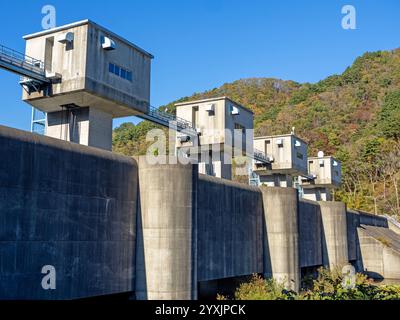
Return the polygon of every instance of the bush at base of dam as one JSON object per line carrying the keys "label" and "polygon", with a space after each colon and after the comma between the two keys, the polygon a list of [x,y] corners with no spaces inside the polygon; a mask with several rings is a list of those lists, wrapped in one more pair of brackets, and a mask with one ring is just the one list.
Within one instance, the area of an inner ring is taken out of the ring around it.
{"label": "bush at base of dam", "polygon": [[[242,284],[236,289],[234,300],[400,300],[400,285],[378,285],[374,283],[364,275],[360,274],[355,274],[355,283],[353,288],[346,288],[343,284],[344,276],[338,271],[332,271],[322,268],[320,268],[316,279],[305,278],[303,282],[303,288],[300,293],[285,290],[284,285],[272,279],[264,279],[258,275],[254,275],[250,281]],[[218,295],[217,300],[229,300],[227,296]]]}

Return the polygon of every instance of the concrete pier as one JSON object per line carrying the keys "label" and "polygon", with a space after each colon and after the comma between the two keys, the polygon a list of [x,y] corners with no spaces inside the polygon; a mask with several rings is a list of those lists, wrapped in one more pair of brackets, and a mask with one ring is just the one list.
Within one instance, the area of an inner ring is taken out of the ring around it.
{"label": "concrete pier", "polygon": [[297,190],[292,188],[262,187],[265,222],[265,230],[266,234],[265,239],[264,266],[265,266],[264,275],[267,277],[272,277],[278,281],[285,283],[286,287],[291,290],[298,291],[300,287],[299,245],[298,210],[298,199]]}
{"label": "concrete pier", "polygon": [[136,266],[137,273],[136,284],[136,299],[163,300],[185,300],[196,299],[197,295],[196,244],[196,203],[198,172],[196,166],[189,165],[185,166],[177,164],[169,165],[152,165],[148,164],[145,157],[139,157],[139,186],[140,202],[138,240],[138,250]]}

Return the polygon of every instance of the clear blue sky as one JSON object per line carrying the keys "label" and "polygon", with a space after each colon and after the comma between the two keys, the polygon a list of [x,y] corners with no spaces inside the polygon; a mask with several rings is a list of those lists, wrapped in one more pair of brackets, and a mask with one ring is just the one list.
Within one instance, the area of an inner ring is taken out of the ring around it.
{"label": "clear blue sky", "polygon": [[[273,77],[304,82],[315,82],[335,73],[341,73],[358,56],[367,51],[385,50],[399,47],[400,21],[400,0],[297,0],[170,0],[166,1],[134,0],[92,1],[76,0],[22,1],[3,1],[0,16],[1,33],[0,43],[24,52],[23,35],[41,30],[41,8],[49,3],[57,8],[57,26],[88,18],[125,37],[153,54],[151,98],[152,105],[159,106],[178,98],[219,86],[224,83],[247,77]],[[18,84],[18,77],[0,69],[0,85],[1,101],[0,124],[23,129],[30,129],[30,107],[20,101],[21,90]],[[341,26],[341,7],[347,4],[355,6],[357,13],[357,30],[343,30]],[[115,126],[121,123],[129,119],[115,120]]]}

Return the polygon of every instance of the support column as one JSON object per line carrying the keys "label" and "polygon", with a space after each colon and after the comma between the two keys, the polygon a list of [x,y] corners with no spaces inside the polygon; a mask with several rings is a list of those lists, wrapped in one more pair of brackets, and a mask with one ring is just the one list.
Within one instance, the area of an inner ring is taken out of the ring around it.
{"label": "support column", "polygon": [[54,138],[111,151],[112,147],[112,115],[101,111],[95,108],[83,107],[69,107],[62,111],[52,112],[47,114],[46,135]]}
{"label": "support column", "polygon": [[264,175],[260,176],[260,183],[261,183],[269,187],[276,187],[289,188],[293,187],[293,185],[292,176],[284,174],[273,174],[269,175]]}
{"label": "support column", "polygon": [[320,187],[317,187],[313,188],[303,188],[303,198],[308,200],[315,201],[331,201],[333,200],[330,189],[328,188]]}
{"label": "support column", "polygon": [[[219,151],[211,153],[213,155],[203,154],[200,160],[199,165],[199,173],[204,174],[211,176],[228,180],[232,180],[232,163],[226,163],[225,158],[225,153]],[[229,153],[229,156],[232,157]]]}
{"label": "support column", "polygon": [[348,255],[347,229],[346,208],[345,204],[341,202],[327,202],[323,201],[319,203],[321,210],[323,233],[323,265],[330,268],[341,268],[349,262]]}
{"label": "support column", "polygon": [[299,242],[298,223],[298,199],[297,190],[292,188],[262,187],[265,222],[264,251],[264,275],[267,277],[272,277],[278,281],[284,283],[287,288],[296,291],[300,290],[300,276],[299,255],[298,240]]}
{"label": "support column", "polygon": [[149,165],[144,157],[140,157],[139,164],[140,211],[138,225],[138,235],[136,293],[137,299],[163,300],[188,300],[197,298],[197,255],[196,214],[198,170],[197,166],[189,165],[184,166],[179,164],[155,165]]}

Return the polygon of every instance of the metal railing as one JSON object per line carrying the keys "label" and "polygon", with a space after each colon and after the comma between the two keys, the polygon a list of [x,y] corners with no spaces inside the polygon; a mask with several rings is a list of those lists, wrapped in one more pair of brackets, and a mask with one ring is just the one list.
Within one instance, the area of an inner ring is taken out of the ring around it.
{"label": "metal railing", "polygon": [[27,78],[32,79],[39,81],[43,83],[47,83],[50,81],[46,78],[45,71],[45,67],[42,61],[29,56],[7,47],[0,45],[0,67],[1,67]]}
{"label": "metal railing", "polygon": [[197,135],[196,128],[193,127],[192,123],[184,119],[175,116],[174,114],[163,111],[156,107],[150,106],[149,111],[145,114],[138,115],[140,118],[154,122],[155,122],[166,127],[170,127],[180,132],[182,131],[189,134]]}
{"label": "metal railing", "polygon": [[263,152],[259,150],[255,149],[253,149],[253,156],[252,158],[257,161],[268,164],[272,162],[271,161],[269,157]]}
{"label": "metal railing", "polygon": [[0,59],[1,59],[17,66],[25,68],[33,72],[36,72],[43,75],[45,74],[44,65],[42,61],[29,56],[7,47],[0,45]]}

